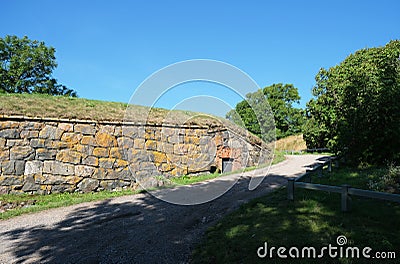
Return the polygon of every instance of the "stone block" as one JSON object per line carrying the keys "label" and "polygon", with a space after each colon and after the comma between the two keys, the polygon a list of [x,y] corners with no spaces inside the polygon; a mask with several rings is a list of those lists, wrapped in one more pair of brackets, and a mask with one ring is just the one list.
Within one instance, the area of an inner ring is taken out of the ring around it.
{"label": "stone block", "polygon": [[68,148],[72,148],[72,147],[77,144],[72,142],[67,142],[58,140],[54,140],[46,139],[45,142],[45,147],[49,149],[56,149],[56,150]]}
{"label": "stone block", "polygon": [[85,158],[82,158],[82,164],[85,165],[94,166],[98,166],[99,162],[98,164],[98,158],[93,156],[89,156]]}
{"label": "stone block", "polygon": [[24,130],[40,130],[45,126],[44,123],[38,122],[25,122],[21,123],[17,122],[15,123],[19,123],[20,127]]}
{"label": "stone block", "polygon": [[[134,147],[134,140],[128,137],[119,137],[118,139],[117,137],[117,142],[119,147],[122,148],[130,148]],[[144,139],[143,142],[144,144]]]}
{"label": "stone block", "polygon": [[0,138],[0,148],[4,147],[6,143],[6,139],[4,138]]}
{"label": "stone block", "polygon": [[152,162],[141,162],[138,167],[139,167],[140,170],[151,170],[156,171],[156,167],[154,163]]}
{"label": "stone block", "polygon": [[59,123],[58,126],[58,128],[66,132],[72,132],[74,127],[73,124],[69,123]]}
{"label": "stone block", "polygon": [[168,172],[174,169],[174,166],[170,163],[162,163],[160,167],[159,167],[162,172]]}
{"label": "stone block", "polygon": [[25,161],[17,160],[15,162],[15,175],[22,175],[24,174],[25,166]]}
{"label": "stone block", "polygon": [[3,129],[5,130],[0,130],[0,138],[11,139],[16,139],[20,137],[20,134],[18,130],[16,129]]}
{"label": "stone block", "polygon": [[119,167],[125,167],[129,165],[130,164],[126,161],[121,159],[116,159],[115,164],[114,162],[114,167],[118,168]]}
{"label": "stone block", "polygon": [[56,185],[60,185],[66,183],[66,176],[59,175],[45,174],[41,178],[41,182],[39,183],[43,184]]}
{"label": "stone block", "polygon": [[134,126],[128,126],[124,125],[123,127],[122,125],[122,134],[124,137],[137,138],[139,136],[138,127]]}
{"label": "stone block", "polygon": [[189,144],[193,144],[198,145],[200,144],[200,138],[195,136],[185,136],[184,138],[184,142]]}
{"label": "stone block", "polygon": [[0,121],[0,129],[13,128],[18,128],[19,126],[19,122],[13,121]]}
{"label": "stone block", "polygon": [[44,173],[46,173],[58,175],[63,175],[67,176],[75,174],[74,173],[74,165],[60,162],[56,161],[44,161],[43,172]]}
{"label": "stone block", "polygon": [[44,148],[45,146],[45,139],[42,139],[34,138],[30,140],[30,146],[34,148]]}
{"label": "stone block", "polygon": [[93,153],[94,156],[99,157],[107,157],[109,156],[109,152],[108,149],[104,148],[96,147],[98,148],[94,148]]}
{"label": "stone block", "polygon": [[169,143],[163,142],[162,142],[158,144],[157,149],[158,151],[163,152],[167,154],[173,154],[174,150],[174,145]]}
{"label": "stone block", "polygon": [[10,160],[14,160],[33,159],[34,157],[34,150],[32,147],[28,146],[15,146],[10,149]]}
{"label": "stone block", "polygon": [[178,144],[179,143],[183,143],[184,141],[184,137],[182,135],[178,135],[177,134],[173,135],[169,137],[168,136],[167,142],[168,140],[168,143]]}
{"label": "stone block", "polygon": [[57,152],[57,151],[53,149],[39,148],[40,149],[36,149],[36,154],[35,159],[38,160],[51,160],[55,159]]}
{"label": "stone block", "polygon": [[74,126],[74,132],[76,132],[80,133],[84,135],[95,135],[96,131],[96,127],[94,125],[88,124],[77,124],[75,125]]}
{"label": "stone block", "polygon": [[121,159],[122,159],[122,156],[121,149],[117,147],[114,147],[110,148],[110,158]]}
{"label": "stone block", "polygon": [[165,153],[155,151],[152,153],[154,157],[154,161],[157,165],[158,164],[162,163],[167,162],[167,157]]}
{"label": "stone block", "polygon": [[76,151],[70,149],[66,149],[58,152],[56,156],[56,160],[59,161],[66,163],[78,164],[81,162],[82,154]]}
{"label": "stone block", "polygon": [[115,137],[109,134],[105,133],[96,133],[95,139],[97,144],[102,147],[113,147],[117,146],[117,142]]}
{"label": "stone block", "polygon": [[26,176],[25,181],[22,188],[22,191],[26,192],[29,191],[38,191],[40,189],[40,185],[35,183],[34,177],[32,176]]}
{"label": "stone block", "polygon": [[50,139],[60,139],[62,135],[64,132],[63,130],[53,126],[47,125],[39,132],[39,138]]}
{"label": "stone block", "polygon": [[13,175],[15,172],[15,161],[8,161],[10,160],[1,162],[1,168],[2,174],[6,174]]}
{"label": "stone block", "polygon": [[38,138],[39,134],[39,131],[33,131],[27,130],[23,130],[22,132],[21,130],[20,136],[21,138],[26,139]]}
{"label": "stone block", "polygon": [[122,169],[114,169],[112,173],[116,174],[116,176],[111,175],[113,176],[110,177],[115,177],[117,179],[129,181],[134,181],[134,178],[131,172],[128,167],[126,167]]}
{"label": "stone block", "polygon": [[137,149],[144,149],[145,147],[145,139],[141,138],[135,138],[134,141],[134,148]]}
{"label": "stone block", "polygon": [[65,178],[65,183],[75,186],[81,181],[82,181],[83,178],[75,175],[71,176],[67,176],[63,177]]}
{"label": "stone block", "polygon": [[5,186],[18,185],[22,185],[24,181],[23,178],[23,176],[9,175],[1,175],[0,178],[0,186]]}
{"label": "stone block", "polygon": [[130,186],[130,182],[123,181],[119,180],[102,180],[100,183],[101,188],[102,188],[109,191],[117,190],[121,190],[125,187],[126,187]]}
{"label": "stone block", "polygon": [[0,148],[0,161],[5,161],[10,159],[10,155],[9,150],[8,148]]}
{"label": "stone block", "polygon": [[75,175],[81,177],[88,177],[92,176],[95,170],[95,168],[90,166],[81,165],[77,165],[76,167],[75,165]]}
{"label": "stone block", "polygon": [[126,151],[128,160],[126,161],[135,163],[137,162],[148,161],[152,161],[154,160],[152,155],[148,155],[150,154],[145,150],[142,150],[130,149]]}
{"label": "stone block", "polygon": [[26,146],[30,144],[31,143],[27,140],[19,139],[8,139],[6,143],[7,148],[8,147],[17,146]]}
{"label": "stone block", "polygon": [[95,168],[93,175],[92,174],[91,178],[98,179],[106,179],[107,177],[108,172],[107,169],[103,168]]}
{"label": "stone block", "polygon": [[58,193],[73,192],[75,190],[75,186],[73,185],[66,184],[63,184],[59,185],[53,185],[51,188],[51,193]]}
{"label": "stone block", "polygon": [[86,145],[95,146],[96,144],[96,142],[94,136],[83,136],[81,140],[81,144]]}
{"label": "stone block", "polygon": [[83,134],[78,134],[70,132],[66,132],[62,135],[61,140],[63,141],[71,144],[72,145],[78,144],[81,140],[83,136],[81,135]]}
{"label": "stone block", "polygon": [[110,169],[113,168],[113,167],[115,160],[114,158],[100,158],[99,161],[99,167],[104,168]]}
{"label": "stone block", "polygon": [[75,145],[75,150],[81,154],[83,156],[81,157],[86,157],[93,154],[94,147],[89,145],[83,145],[77,144],[79,145]]}
{"label": "stone block", "polygon": [[28,161],[25,163],[24,174],[25,175],[38,175],[42,174],[43,166],[43,162],[41,161],[34,160],[32,161]]}
{"label": "stone block", "polygon": [[149,139],[148,138],[145,142],[145,146],[147,150],[157,150],[157,141]]}
{"label": "stone block", "polygon": [[96,179],[88,178],[84,178],[77,186],[78,190],[79,190],[85,193],[89,192],[96,191],[99,185],[99,181]]}
{"label": "stone block", "polygon": [[101,125],[99,129],[99,132],[102,133],[111,134],[109,135],[114,135],[115,129],[115,125]]}

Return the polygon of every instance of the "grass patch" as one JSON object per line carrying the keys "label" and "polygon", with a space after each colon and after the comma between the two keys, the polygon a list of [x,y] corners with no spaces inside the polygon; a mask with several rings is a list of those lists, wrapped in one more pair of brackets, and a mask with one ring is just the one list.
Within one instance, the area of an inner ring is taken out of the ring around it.
{"label": "grass patch", "polygon": [[36,212],[54,208],[68,206],[85,202],[88,202],[102,200],[120,196],[129,195],[139,193],[139,191],[125,190],[121,191],[114,191],[116,192],[105,191],[89,193],[64,193],[44,195],[14,194],[10,194],[0,195],[0,200],[2,204],[9,203],[18,203],[30,200],[34,200],[35,204],[27,207],[16,208],[0,213],[0,219],[4,220],[13,217],[23,214]]}
{"label": "grass patch", "polygon": [[190,111],[172,110],[157,108],[152,108],[136,105],[129,105],[126,103],[91,100],[83,98],[77,98],[62,96],[55,96],[43,94],[14,94],[0,93],[0,115],[9,115],[48,118],[59,118],[102,121],[127,121],[147,123],[160,123],[187,124],[187,122],[198,125],[220,125],[224,120],[220,118]]}
{"label": "grass patch", "polygon": [[298,134],[300,135],[294,135],[283,138],[276,141],[275,149],[278,151],[283,151],[287,150],[292,151],[292,150],[297,152],[300,151],[307,149],[306,143],[303,138],[303,134]]}
{"label": "grass patch", "polygon": [[[340,209],[340,194],[300,189],[296,189],[295,202],[286,200],[286,189],[283,188],[264,197],[256,199],[243,206],[237,211],[229,215],[208,230],[205,239],[193,252],[193,263],[326,263],[374,263],[374,261],[366,262],[366,259],[335,259],[327,258],[314,260],[310,259],[277,259],[275,253],[275,259],[259,259],[256,250],[267,242],[269,247],[277,247],[284,246],[288,248],[292,246],[302,247],[307,246],[314,246],[317,250],[329,245],[336,246],[336,237],[344,234],[348,240],[348,246],[356,246],[360,248],[369,247],[373,249],[372,254],[378,251],[394,251],[399,259],[400,237],[400,205],[396,203],[353,197],[351,212],[343,213]],[[341,168],[332,173],[330,177],[317,179],[319,183],[328,184],[337,184],[348,183],[356,187],[366,189],[367,181],[380,175],[382,168],[371,168],[364,170],[345,168]],[[398,263],[398,260],[385,260],[383,263]]]}
{"label": "grass patch", "polygon": [[[186,175],[179,177],[170,178],[169,180],[172,185],[186,185],[200,182],[220,177],[238,173],[250,171],[268,166],[268,164],[264,164],[260,166],[256,166],[248,167],[243,170],[234,171],[225,173],[202,174],[194,176]],[[285,157],[283,152],[275,152],[274,158],[271,165],[274,165],[279,163],[285,160]]]}

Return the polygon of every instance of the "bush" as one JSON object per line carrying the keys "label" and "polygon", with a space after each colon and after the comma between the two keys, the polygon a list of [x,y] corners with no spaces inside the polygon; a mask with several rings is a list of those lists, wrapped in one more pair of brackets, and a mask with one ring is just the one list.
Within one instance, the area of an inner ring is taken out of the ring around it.
{"label": "bush", "polygon": [[400,193],[400,166],[396,166],[395,164],[391,163],[388,168],[388,172],[384,175],[377,180],[379,181],[370,181],[369,183],[369,187],[373,190],[392,193]]}

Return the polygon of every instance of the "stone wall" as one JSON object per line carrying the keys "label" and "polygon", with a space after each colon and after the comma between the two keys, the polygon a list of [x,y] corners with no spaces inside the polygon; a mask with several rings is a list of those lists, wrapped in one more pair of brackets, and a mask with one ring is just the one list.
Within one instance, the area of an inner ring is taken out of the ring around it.
{"label": "stone wall", "polygon": [[209,127],[205,126],[185,125],[180,126],[115,122],[31,118],[27,117],[12,117],[2,116],[0,120],[0,193],[28,192],[35,193],[73,192],[77,191],[86,192],[104,190],[116,190],[126,188],[141,188],[163,184],[157,176],[173,177],[177,176],[217,171],[222,169],[222,160],[227,158],[231,161],[234,170],[258,164],[260,155],[260,142],[251,137],[244,137],[223,126]]}

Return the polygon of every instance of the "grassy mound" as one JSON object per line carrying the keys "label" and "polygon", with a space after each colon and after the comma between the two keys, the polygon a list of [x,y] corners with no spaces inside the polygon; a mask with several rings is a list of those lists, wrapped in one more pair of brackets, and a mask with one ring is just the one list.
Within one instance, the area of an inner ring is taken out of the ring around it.
{"label": "grassy mound", "polygon": [[283,138],[276,141],[276,151],[282,151],[286,150],[291,151],[299,151],[307,149],[307,147],[302,134],[298,134],[300,135],[294,135]]}

